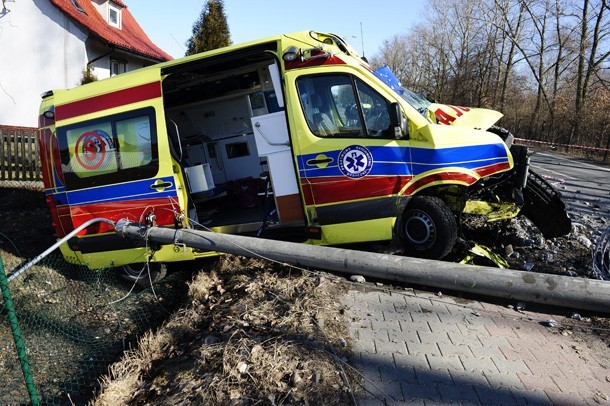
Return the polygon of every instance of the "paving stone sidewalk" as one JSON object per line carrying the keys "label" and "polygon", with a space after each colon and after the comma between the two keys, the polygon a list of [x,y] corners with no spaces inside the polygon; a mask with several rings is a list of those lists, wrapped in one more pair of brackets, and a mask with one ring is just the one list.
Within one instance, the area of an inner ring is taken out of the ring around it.
{"label": "paving stone sidewalk", "polygon": [[[350,290],[345,300],[351,322],[350,331],[355,362],[365,378],[365,394],[359,398],[359,405],[444,404],[505,405],[591,405],[610,404],[610,351],[609,344],[587,329],[567,329],[562,327],[579,323],[563,316],[514,310],[507,307],[478,301],[469,301],[445,295],[439,296],[429,292],[399,291],[386,291],[361,285]],[[557,326],[549,326],[549,319],[557,321]]]}

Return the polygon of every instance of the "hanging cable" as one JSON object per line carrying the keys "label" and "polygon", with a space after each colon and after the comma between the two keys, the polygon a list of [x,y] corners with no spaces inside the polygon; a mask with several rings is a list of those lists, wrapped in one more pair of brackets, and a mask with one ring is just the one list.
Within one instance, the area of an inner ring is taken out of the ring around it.
{"label": "hanging cable", "polygon": [[7,279],[9,283],[21,274],[35,265],[51,253],[65,242],[79,233],[79,232],[93,224],[98,223],[105,223],[110,225],[115,226],[115,222],[104,218],[96,218],[89,220],[78,227],[65,236],[39,255],[23,266],[8,277]]}

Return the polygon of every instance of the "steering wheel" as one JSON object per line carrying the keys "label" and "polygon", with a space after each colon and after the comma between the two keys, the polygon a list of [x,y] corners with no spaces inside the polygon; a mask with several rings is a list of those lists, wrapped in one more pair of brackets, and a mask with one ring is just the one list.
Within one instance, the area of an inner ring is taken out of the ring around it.
{"label": "steering wheel", "polygon": [[379,105],[375,105],[369,109],[365,113],[365,118],[368,131],[370,136],[381,136],[383,131],[387,129],[390,125],[389,116],[387,112],[383,107]]}
{"label": "steering wheel", "polygon": [[352,104],[345,108],[345,115],[348,122],[358,121],[359,120],[358,113],[358,109],[356,104]]}

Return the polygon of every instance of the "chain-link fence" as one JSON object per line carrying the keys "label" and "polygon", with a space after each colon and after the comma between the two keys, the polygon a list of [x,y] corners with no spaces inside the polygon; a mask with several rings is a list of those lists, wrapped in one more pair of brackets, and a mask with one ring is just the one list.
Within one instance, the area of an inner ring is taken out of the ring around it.
{"label": "chain-link fence", "polygon": [[75,266],[65,262],[59,253],[53,254],[14,278],[10,278],[20,267],[52,245],[56,241],[49,210],[46,205],[41,175],[37,130],[33,128],[0,126],[0,260],[0,285],[2,292],[0,299],[0,405],[33,404],[84,404],[90,399],[99,385],[98,378],[108,372],[108,366],[119,359],[124,350],[135,344],[139,335],[163,322],[182,300],[187,290],[185,273],[177,272],[172,273],[160,284],[148,289],[135,288],[120,278],[114,269],[91,270],[83,266]]}
{"label": "chain-link fence", "polygon": [[139,335],[161,324],[180,304],[186,295],[188,275],[181,271],[170,273],[164,282],[147,289],[136,288],[121,279],[115,269],[90,269],[69,264],[56,252],[45,258],[36,265],[13,277],[20,268],[55,242],[49,214],[44,202],[44,193],[39,189],[7,187],[0,183],[0,215],[4,219],[0,224],[0,258],[10,282],[0,276],[0,284],[3,296],[0,300],[0,405],[26,404],[40,402],[44,404],[84,404],[90,399],[99,385],[98,378],[108,372],[108,366],[119,359],[124,350],[135,344]]}
{"label": "chain-link fence", "polygon": [[[67,264],[59,255],[53,255],[2,286],[3,293],[8,287],[12,298],[12,304],[3,296],[0,330],[0,404],[10,404],[35,403],[28,390],[27,381],[22,369],[22,363],[26,362],[38,400],[45,404],[82,404],[91,398],[98,386],[98,377],[107,372],[108,365],[119,359],[124,350],[136,343],[137,337],[145,331],[158,325],[174,310],[186,293],[185,278],[179,273],[172,274],[161,284],[152,289],[130,291],[131,286],[120,279],[113,269],[90,270],[86,268]],[[19,325],[19,331],[15,332],[14,323]],[[15,336],[22,344],[15,345]],[[15,314],[11,314],[11,308],[15,309]]]}

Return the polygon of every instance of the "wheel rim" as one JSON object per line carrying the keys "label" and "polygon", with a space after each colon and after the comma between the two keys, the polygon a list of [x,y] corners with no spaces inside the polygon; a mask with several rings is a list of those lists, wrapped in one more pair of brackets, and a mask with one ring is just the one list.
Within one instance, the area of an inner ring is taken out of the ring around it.
{"label": "wheel rim", "polygon": [[404,225],[405,236],[409,242],[419,249],[425,249],[432,246],[436,238],[436,228],[434,223],[430,216],[421,211],[414,211],[406,219]]}
{"label": "wheel rim", "polygon": [[146,268],[148,264],[144,263],[141,263],[143,264],[132,264],[124,265],[123,268],[124,273],[128,276],[135,278],[140,278],[147,277],[148,273]]}

